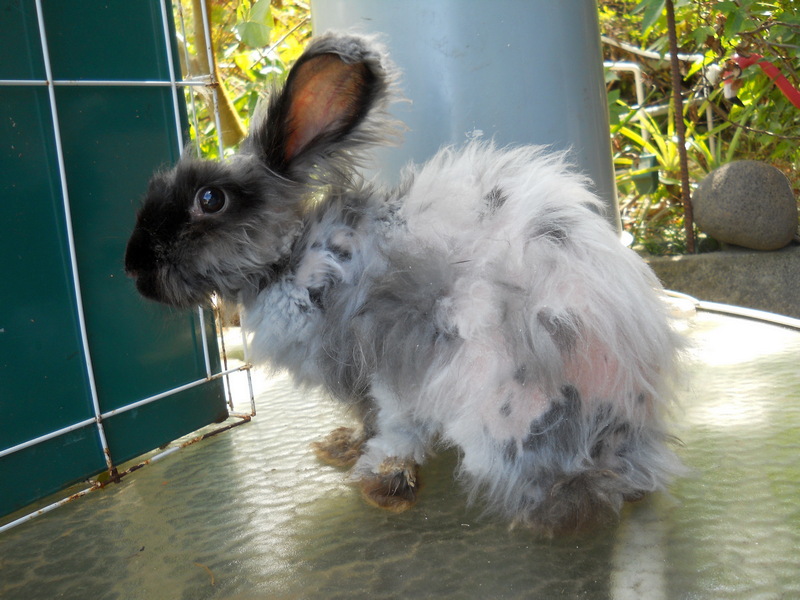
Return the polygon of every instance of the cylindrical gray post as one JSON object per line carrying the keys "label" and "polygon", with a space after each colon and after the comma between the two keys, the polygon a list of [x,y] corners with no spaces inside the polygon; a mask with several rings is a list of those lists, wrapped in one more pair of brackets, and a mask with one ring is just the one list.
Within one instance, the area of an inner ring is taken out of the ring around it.
{"label": "cylindrical gray post", "polygon": [[384,181],[393,182],[403,165],[410,161],[424,162],[443,144],[458,144],[475,135],[494,140],[498,145],[519,144],[545,144],[557,149],[570,149],[573,162],[594,180],[596,192],[605,201],[607,218],[619,229],[619,223],[610,142],[596,0],[369,0],[314,0],[312,7],[313,31],[348,30],[382,34],[391,56],[402,71],[401,87],[410,102],[395,104],[393,114],[409,126],[403,146],[380,151],[379,161]]}

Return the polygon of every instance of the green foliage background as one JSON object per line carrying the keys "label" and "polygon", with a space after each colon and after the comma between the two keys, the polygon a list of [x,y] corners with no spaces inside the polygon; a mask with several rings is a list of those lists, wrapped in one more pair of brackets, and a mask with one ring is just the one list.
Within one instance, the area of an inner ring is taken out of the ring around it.
{"label": "green foliage background", "polygon": [[[211,41],[218,70],[218,77],[224,85],[219,89],[231,102],[241,122],[241,130],[245,132],[260,100],[267,96],[270,90],[284,81],[289,68],[301,53],[311,35],[310,8],[308,2],[271,0],[176,0],[174,4],[178,35],[185,38],[188,56],[183,65],[184,72],[193,73],[193,62],[201,57],[204,52],[203,31],[196,31],[195,13],[201,10],[201,3],[205,2],[211,25]],[[187,101],[197,118],[191,120],[191,137],[204,157],[218,157],[217,125],[213,117],[211,92],[202,88],[187,88]],[[223,153],[233,153],[236,143],[226,144]]]}
{"label": "green foliage background", "polygon": [[[768,161],[786,174],[796,194],[800,191],[800,110],[793,106],[757,65],[746,68],[739,76],[738,105],[724,101],[720,83],[713,85],[707,80],[715,65],[726,71],[734,54],[759,54],[779,68],[793,86],[800,89],[800,3],[793,0],[772,1],[748,0],[675,0],[678,41],[681,53],[701,55],[701,61],[682,60],[684,111],[691,182],[696,184],[712,169],[731,160],[748,159]],[[670,105],[671,86],[669,63],[644,57],[608,43],[603,45],[606,60],[636,61],[644,68],[647,94],[643,107],[667,106],[667,113],[637,121],[632,77],[612,75],[608,77],[609,102],[613,145],[623,223],[638,248],[654,254],[680,254],[686,251],[683,229],[683,211],[680,201],[678,153],[674,138],[673,111]],[[665,0],[600,0],[599,5],[601,32],[608,38],[662,54],[668,52]],[[634,183],[649,171],[657,171],[659,186],[653,191],[643,195]],[[700,250],[714,250],[717,244],[700,235]],[[654,156],[655,167],[642,166],[642,155]],[[713,123],[709,126],[706,119],[707,108],[711,108]],[[642,137],[642,127],[650,136],[648,143]]]}
{"label": "green foliage background", "polygon": [[[750,66],[740,74],[739,105],[724,101],[720,83],[710,84],[707,77],[716,64],[724,70],[733,55],[758,53],[777,66],[793,85],[800,89],[800,3],[795,0],[675,0],[680,52],[700,56],[700,60],[682,60],[684,110],[691,181],[696,184],[710,169],[735,159],[765,160],[785,172],[797,194],[800,189],[800,111],[792,105],[758,66]],[[637,62],[645,73],[646,100],[638,107],[631,75],[609,71],[607,77],[612,139],[623,226],[634,238],[634,248],[654,254],[678,254],[686,252],[680,199],[678,151],[675,143],[669,63],[662,58],[646,58],[625,45],[661,55],[668,51],[665,0],[598,0],[598,7],[605,60]],[[222,91],[230,100],[240,121],[238,130],[245,131],[258,102],[270,88],[280,83],[310,37],[309,3],[301,0],[183,0],[176,3],[176,18],[189,50],[189,64],[198,54],[198,39],[191,27],[193,13],[205,2],[211,18],[213,45]],[[197,108],[192,135],[204,156],[219,156],[215,120],[211,117],[209,92],[186,92]],[[715,243],[700,236],[700,251],[715,249]],[[653,190],[641,186],[652,176],[658,183]],[[646,117],[639,108],[661,108]],[[710,127],[706,115],[708,107],[714,116]],[[236,144],[230,144],[222,153],[232,152]],[[487,11],[487,18],[498,18]]]}

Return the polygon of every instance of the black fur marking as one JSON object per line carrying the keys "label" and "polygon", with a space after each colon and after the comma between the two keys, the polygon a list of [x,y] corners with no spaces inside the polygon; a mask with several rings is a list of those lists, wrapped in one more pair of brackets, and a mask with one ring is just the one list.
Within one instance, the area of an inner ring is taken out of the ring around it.
{"label": "black fur marking", "polygon": [[503,459],[507,462],[515,462],[518,458],[518,447],[516,439],[511,439],[506,441],[503,447],[503,453],[502,451]]}
{"label": "black fur marking", "polygon": [[[365,209],[365,202],[370,197],[366,195],[363,197],[358,196],[349,198],[349,200],[345,205],[340,216],[342,224],[354,231],[362,221],[364,217]],[[352,236],[352,232],[348,232],[347,236]]]}
{"label": "black fur marking", "polygon": [[531,238],[543,238],[559,244],[563,244],[567,242],[569,238],[569,229],[566,223],[564,223],[557,221],[552,221],[550,222],[538,223]]}
{"label": "black fur marking", "polygon": [[617,459],[625,457],[635,452],[635,448],[638,444],[634,434],[629,424],[625,423],[621,423],[614,426],[609,426],[602,431],[599,439],[592,449],[591,454],[592,459],[600,462],[605,461],[617,462]]}
{"label": "black fur marking", "polygon": [[341,262],[349,262],[352,258],[352,253],[350,250],[335,245],[331,245],[330,250],[337,259]]}
{"label": "black fur marking", "polygon": [[527,377],[527,365],[522,365],[518,367],[513,376],[514,381],[522,386],[526,385]]}
{"label": "black fur marking", "polygon": [[435,324],[433,333],[434,343],[450,343],[457,342],[460,338],[460,336],[457,328],[453,326],[453,329],[443,329],[436,325]]}
{"label": "black fur marking", "polygon": [[581,399],[577,388],[571,385],[566,385],[561,388],[561,392],[564,397],[565,401],[575,406],[575,408],[579,408],[579,404]]}
{"label": "black fur marking", "polygon": [[580,426],[581,410],[581,402],[579,393],[574,386],[568,385],[561,388],[562,399],[555,401],[550,409],[538,418],[531,422],[529,433],[521,442],[525,451],[536,452],[545,447],[553,447],[565,452],[568,452],[577,440],[576,432]]}
{"label": "black fur marking", "polygon": [[596,441],[590,452],[591,459],[601,462],[611,460],[615,462],[613,457],[622,457],[630,452],[634,442],[635,434],[630,424],[615,416],[611,405],[603,404],[597,407],[593,416],[593,430],[597,432]]}
{"label": "black fur marking", "polygon": [[310,288],[308,291],[310,302],[322,311],[324,308],[324,288]]}
{"label": "black fur marking", "polygon": [[624,422],[615,426],[613,433],[615,441],[619,442],[616,447],[615,454],[620,457],[629,453],[632,445],[630,441],[633,437],[633,431],[629,423]]}
{"label": "black fur marking", "polygon": [[567,354],[573,351],[575,347],[578,335],[574,322],[575,319],[555,313],[549,309],[541,309],[537,315],[537,319],[550,335],[553,341],[560,351]]}
{"label": "black fur marking", "polygon": [[510,399],[508,399],[499,407],[499,414],[504,417],[510,417],[512,410],[512,405]]}
{"label": "black fur marking", "polygon": [[484,198],[488,209],[488,214],[493,214],[503,206],[508,199],[508,197],[503,190],[498,187],[494,187]]}
{"label": "black fur marking", "polygon": [[280,277],[284,275],[290,268],[291,264],[291,260],[290,256],[286,256],[276,263],[267,267],[262,275],[256,283],[257,290],[259,293],[265,289]]}

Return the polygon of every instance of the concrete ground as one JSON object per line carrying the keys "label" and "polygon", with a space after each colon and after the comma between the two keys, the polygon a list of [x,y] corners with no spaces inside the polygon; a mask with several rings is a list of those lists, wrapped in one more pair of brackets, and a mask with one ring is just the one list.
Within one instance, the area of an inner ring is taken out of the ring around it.
{"label": "concrete ground", "polygon": [[668,257],[649,257],[647,261],[667,289],[690,295],[700,300],[735,305],[800,318],[800,245],[793,244],[778,251],[764,252],[730,247],[722,251],[703,254]]}

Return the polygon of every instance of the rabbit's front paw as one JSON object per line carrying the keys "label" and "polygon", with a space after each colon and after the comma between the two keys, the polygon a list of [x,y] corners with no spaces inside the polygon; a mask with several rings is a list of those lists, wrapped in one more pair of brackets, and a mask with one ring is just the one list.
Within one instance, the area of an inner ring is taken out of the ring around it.
{"label": "rabbit's front paw", "polygon": [[402,512],[415,505],[420,486],[418,475],[418,466],[413,460],[394,457],[388,457],[378,467],[377,472],[366,474],[358,480],[364,498],[369,504],[397,513]]}
{"label": "rabbit's front paw", "polygon": [[331,465],[341,467],[352,467],[361,455],[363,446],[366,438],[363,432],[347,427],[339,427],[331,432],[320,442],[314,442],[311,446],[318,458]]}

